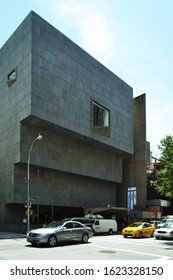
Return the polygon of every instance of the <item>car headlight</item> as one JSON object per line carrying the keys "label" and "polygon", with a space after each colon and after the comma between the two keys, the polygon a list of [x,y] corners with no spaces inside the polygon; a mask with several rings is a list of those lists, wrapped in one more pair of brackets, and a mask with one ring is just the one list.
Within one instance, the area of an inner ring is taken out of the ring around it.
{"label": "car headlight", "polygon": [[37,236],[41,237],[45,237],[49,235],[50,234],[45,233],[41,233]]}

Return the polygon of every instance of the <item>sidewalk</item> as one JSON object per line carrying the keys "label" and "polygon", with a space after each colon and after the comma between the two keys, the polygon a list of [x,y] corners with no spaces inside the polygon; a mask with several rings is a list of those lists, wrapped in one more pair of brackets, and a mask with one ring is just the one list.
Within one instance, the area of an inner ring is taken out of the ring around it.
{"label": "sidewalk", "polygon": [[22,238],[26,238],[26,234],[20,233],[8,232],[0,231],[0,239],[7,239]]}

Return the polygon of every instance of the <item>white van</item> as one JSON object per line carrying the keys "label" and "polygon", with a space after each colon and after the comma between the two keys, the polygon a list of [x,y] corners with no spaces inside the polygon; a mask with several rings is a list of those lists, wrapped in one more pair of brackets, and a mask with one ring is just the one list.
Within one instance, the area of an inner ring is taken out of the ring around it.
{"label": "white van", "polygon": [[110,235],[116,232],[117,232],[117,223],[115,219],[95,219],[95,220],[92,226],[93,232],[93,234],[98,233],[108,233]]}

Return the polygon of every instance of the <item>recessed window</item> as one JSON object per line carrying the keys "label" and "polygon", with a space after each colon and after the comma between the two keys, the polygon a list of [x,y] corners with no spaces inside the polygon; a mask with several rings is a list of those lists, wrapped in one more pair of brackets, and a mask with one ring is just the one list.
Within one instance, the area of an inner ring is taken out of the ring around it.
{"label": "recessed window", "polygon": [[96,127],[109,127],[110,125],[110,111],[104,107],[94,101],[93,102],[93,126]]}
{"label": "recessed window", "polygon": [[10,86],[15,82],[17,77],[16,70],[15,68],[14,70],[9,73],[7,77],[7,81],[9,87]]}

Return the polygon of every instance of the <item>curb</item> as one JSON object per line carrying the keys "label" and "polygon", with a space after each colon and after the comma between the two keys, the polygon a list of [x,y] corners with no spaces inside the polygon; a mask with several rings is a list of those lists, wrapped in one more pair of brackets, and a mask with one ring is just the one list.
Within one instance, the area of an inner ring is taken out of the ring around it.
{"label": "curb", "polygon": [[9,232],[2,232],[1,230],[0,235],[0,239],[7,239],[22,238],[26,238],[26,234],[19,233]]}

